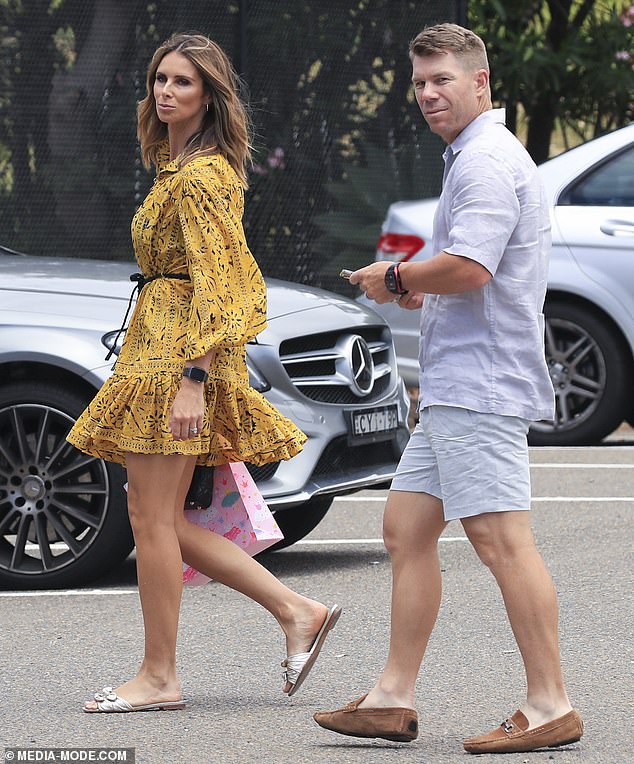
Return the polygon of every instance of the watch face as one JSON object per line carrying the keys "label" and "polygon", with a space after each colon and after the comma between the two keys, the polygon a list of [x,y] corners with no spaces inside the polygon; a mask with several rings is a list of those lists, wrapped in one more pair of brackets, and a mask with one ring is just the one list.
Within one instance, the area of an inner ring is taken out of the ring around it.
{"label": "watch face", "polygon": [[207,374],[204,370],[197,367],[187,367],[184,371],[184,376],[187,376],[191,379],[198,382],[204,382],[207,378]]}
{"label": "watch face", "polygon": [[387,270],[385,274],[385,283],[386,287],[389,291],[393,293],[397,293],[396,277],[394,271],[394,267],[392,264]]}

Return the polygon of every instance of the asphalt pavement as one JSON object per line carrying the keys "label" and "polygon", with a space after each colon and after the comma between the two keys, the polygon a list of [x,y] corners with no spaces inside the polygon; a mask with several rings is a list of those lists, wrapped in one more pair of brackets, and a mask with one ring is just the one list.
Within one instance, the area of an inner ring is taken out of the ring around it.
{"label": "asphalt pavement", "polygon": [[[90,716],[80,712],[82,701],[104,685],[121,683],[133,673],[141,656],[142,630],[132,557],[111,576],[82,591],[0,593],[0,762],[4,747],[135,748],[137,764],[193,764],[248,763],[409,764],[501,761],[499,756],[471,757],[462,750],[461,738],[490,729],[515,710],[525,690],[520,659],[492,576],[477,560],[458,523],[450,524],[440,545],[445,595],[416,691],[421,737],[409,744],[343,738],[318,728],[311,719],[314,710],[339,707],[370,688],[385,659],[389,629],[390,563],[380,540],[385,491],[369,491],[338,499],[327,517],[307,539],[289,549],[261,558],[264,564],[290,586],[324,602],[343,604],[344,611],[309,679],[291,700],[280,692],[284,640],[272,617],[251,601],[215,583],[184,592],[178,664],[190,704],[185,711]],[[634,443],[628,433],[617,435],[605,446],[586,449],[533,449],[534,525],[537,541],[555,580],[560,597],[562,657],[571,700],[583,715],[587,731],[581,742],[556,750],[503,756],[504,764],[555,762],[559,764],[628,764],[634,760],[634,649],[633,645],[634,555]]]}

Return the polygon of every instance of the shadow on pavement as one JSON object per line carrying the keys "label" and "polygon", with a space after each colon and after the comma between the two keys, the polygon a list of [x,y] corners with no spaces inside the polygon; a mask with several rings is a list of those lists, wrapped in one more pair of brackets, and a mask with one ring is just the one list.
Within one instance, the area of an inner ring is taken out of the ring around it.
{"label": "shadow on pavement", "polygon": [[[344,546],[336,549],[327,551],[323,548],[307,550],[300,547],[291,547],[277,552],[263,553],[257,556],[257,561],[277,577],[287,576],[306,577],[319,573],[347,570],[356,570],[371,564],[388,562],[388,555],[384,548],[374,545],[357,547]],[[86,588],[112,588],[136,586],[137,582],[134,550],[123,563],[107,575],[86,585]]]}

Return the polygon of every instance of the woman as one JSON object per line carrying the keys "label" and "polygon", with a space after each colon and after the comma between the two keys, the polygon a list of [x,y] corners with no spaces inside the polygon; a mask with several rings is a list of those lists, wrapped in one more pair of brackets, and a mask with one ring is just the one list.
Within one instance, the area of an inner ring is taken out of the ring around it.
{"label": "woman", "polygon": [[115,370],[70,432],[68,440],[84,452],[126,465],[128,477],[128,509],[136,544],[138,583],[145,628],[145,654],[137,676],[114,690],[107,688],[83,707],[88,712],[181,709],[185,705],[176,668],[176,643],[182,587],[182,561],[260,603],[274,615],[286,636],[287,653],[284,691],[291,696],[304,680],[340,611],[292,592],[232,542],[187,522],[182,512],[195,464],[216,465],[239,460],[260,464],[290,458],[300,451],[306,436],[249,386],[244,345],[266,326],[266,299],[263,278],[246,244],[241,222],[247,162],[250,157],[247,115],[237,93],[237,76],[222,49],[202,35],[176,35],[159,47],[148,69],[147,96],[138,107],[138,131],[144,164],[157,167],[155,183],[131,222],[136,257],[145,277]]}

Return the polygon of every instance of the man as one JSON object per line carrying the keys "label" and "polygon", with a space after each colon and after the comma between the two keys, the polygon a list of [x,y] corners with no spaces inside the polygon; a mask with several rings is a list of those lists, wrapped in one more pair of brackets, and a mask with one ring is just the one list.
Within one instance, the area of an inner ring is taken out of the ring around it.
{"label": "man", "polygon": [[550,239],[548,207],[532,161],[518,140],[504,127],[504,109],[492,109],[486,48],[479,36],[455,24],[441,24],[424,29],[409,45],[416,99],[427,124],[447,143],[443,188],[434,222],[433,251],[438,254],[423,262],[399,264],[374,263],[353,273],[350,279],[378,303],[397,299],[403,308],[422,308],[420,358],[420,420],[402,457],[389,494],[384,517],[384,539],[392,561],[393,580],[390,649],[385,668],[370,693],[340,710],[314,714],[320,726],[347,735],[409,741],[417,737],[418,721],[414,705],[415,683],[440,604],[441,582],[437,543],[449,520],[459,519],[471,544],[498,583],[525,668],[528,694],[518,711],[490,733],[463,741],[466,750],[473,753],[526,751],[578,741],[582,734],[582,720],[567,698],[560,665],[557,598],[552,581],[534,542],[529,519],[530,487],[527,439],[529,421],[553,417],[553,391],[543,355],[543,313]]}

